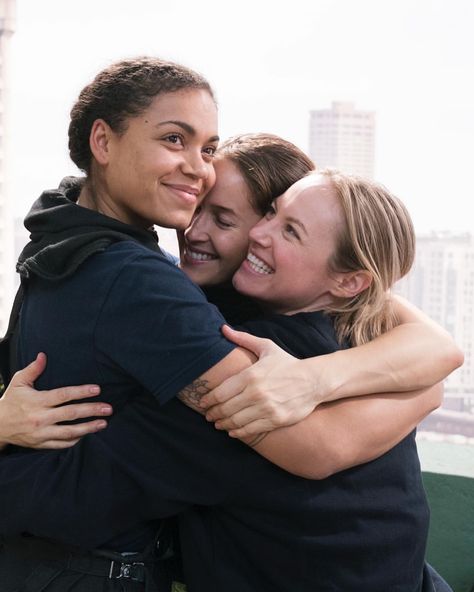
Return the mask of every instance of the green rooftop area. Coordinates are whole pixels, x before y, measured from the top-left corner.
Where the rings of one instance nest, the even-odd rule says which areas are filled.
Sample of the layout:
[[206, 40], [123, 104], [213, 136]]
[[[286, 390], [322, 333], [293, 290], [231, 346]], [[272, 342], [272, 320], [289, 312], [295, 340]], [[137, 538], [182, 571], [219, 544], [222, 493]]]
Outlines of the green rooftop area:
[[418, 447], [423, 473], [424, 482], [431, 508], [431, 522], [427, 553], [428, 559], [448, 582], [455, 592], [474, 592], [474, 443], [472, 438], [468, 439], [456, 438], [447, 440], [425, 439], [422, 434], [418, 441]]

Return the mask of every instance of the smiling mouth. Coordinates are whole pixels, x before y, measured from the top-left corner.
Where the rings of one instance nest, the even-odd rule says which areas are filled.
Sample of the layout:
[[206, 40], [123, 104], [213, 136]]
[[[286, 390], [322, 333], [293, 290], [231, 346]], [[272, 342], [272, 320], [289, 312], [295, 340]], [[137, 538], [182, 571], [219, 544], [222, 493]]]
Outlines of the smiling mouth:
[[199, 198], [200, 193], [200, 189], [181, 185], [171, 184], [164, 184], [166, 188], [174, 193], [174, 194], [179, 196], [187, 202], [192, 205], [196, 204]]
[[251, 269], [257, 273], [266, 275], [273, 274], [274, 270], [270, 267], [263, 261], [250, 252], [246, 258]]
[[216, 260], [218, 257], [214, 255], [207, 253], [197, 251], [193, 250], [188, 246], [186, 246], [185, 254], [187, 258], [193, 261], [202, 262]]

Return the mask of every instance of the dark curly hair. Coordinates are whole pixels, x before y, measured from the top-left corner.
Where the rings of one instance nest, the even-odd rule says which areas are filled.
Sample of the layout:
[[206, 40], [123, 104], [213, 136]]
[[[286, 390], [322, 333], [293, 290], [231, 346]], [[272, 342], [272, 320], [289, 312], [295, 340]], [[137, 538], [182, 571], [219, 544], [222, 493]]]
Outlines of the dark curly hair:
[[100, 72], [91, 83], [82, 90], [70, 113], [70, 123], [68, 132], [70, 157], [77, 166], [88, 174], [90, 170], [92, 156], [89, 144], [89, 137], [94, 120], [103, 119], [117, 133], [122, 133], [126, 130], [127, 118], [136, 116], [146, 110], [157, 95], [187, 89], [204, 89], [214, 98], [212, 90], [206, 79], [199, 74], [181, 65], [151, 57], [139, 57], [118, 62]]

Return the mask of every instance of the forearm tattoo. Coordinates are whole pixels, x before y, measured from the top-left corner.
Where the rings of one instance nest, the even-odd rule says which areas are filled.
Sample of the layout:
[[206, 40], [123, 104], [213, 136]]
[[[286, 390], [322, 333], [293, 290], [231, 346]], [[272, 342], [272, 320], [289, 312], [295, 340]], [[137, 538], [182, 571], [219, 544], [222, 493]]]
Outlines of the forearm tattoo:
[[[197, 379], [179, 392], [178, 398], [189, 407], [203, 415], [207, 412], [206, 411], [199, 406], [200, 401], [203, 396], [211, 391], [207, 380]], [[253, 447], [260, 443], [268, 434], [268, 432], [264, 432], [257, 435], [257, 436], [245, 438], [243, 440], [248, 446]]]
[[201, 398], [206, 394], [210, 392], [210, 388], [207, 380], [198, 379], [193, 382], [180, 391], [178, 397], [181, 401], [194, 410], [202, 414], [205, 414], [206, 410], [202, 409], [199, 405]]

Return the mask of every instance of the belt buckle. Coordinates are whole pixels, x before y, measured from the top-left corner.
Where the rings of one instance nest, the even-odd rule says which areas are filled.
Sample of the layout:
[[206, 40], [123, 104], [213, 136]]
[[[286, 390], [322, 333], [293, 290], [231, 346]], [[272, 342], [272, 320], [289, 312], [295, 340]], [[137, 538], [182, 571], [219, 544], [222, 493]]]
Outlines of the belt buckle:
[[[144, 562], [123, 562], [119, 563], [112, 560], [111, 563], [109, 573], [109, 579], [130, 579], [135, 581], [144, 582]], [[120, 567], [119, 575], [113, 575], [115, 562]]]

